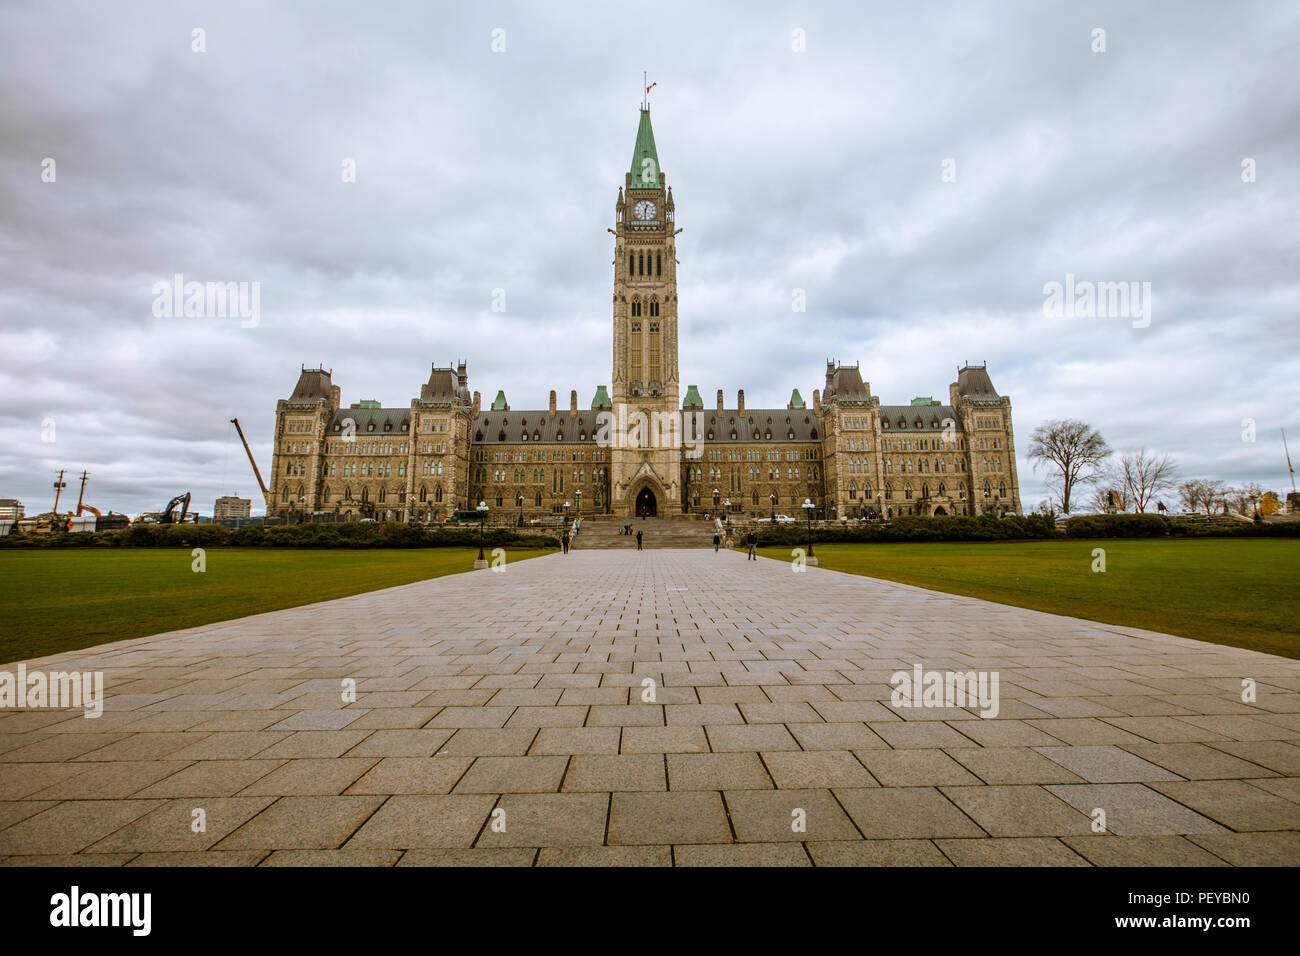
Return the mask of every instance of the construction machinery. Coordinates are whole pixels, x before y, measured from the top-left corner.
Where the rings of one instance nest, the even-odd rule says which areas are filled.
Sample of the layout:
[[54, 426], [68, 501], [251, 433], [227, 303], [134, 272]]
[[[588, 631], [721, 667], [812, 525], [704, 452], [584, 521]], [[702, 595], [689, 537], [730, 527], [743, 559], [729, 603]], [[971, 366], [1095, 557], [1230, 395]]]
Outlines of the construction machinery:
[[270, 493], [262, 477], [254, 459], [249, 445], [245, 437], [237, 418], [231, 418], [231, 422], [235, 427], [243, 445], [264, 498], [264, 503], [267, 513], [270, 514]]
[[92, 513], [98, 518], [103, 516], [101, 511], [95, 507], [84, 503], [84, 492], [88, 476], [88, 472], [83, 470], [81, 481], [79, 497], [76, 514], [79, 518], [86, 510]]
[[[171, 499], [159, 519], [160, 524], [184, 523], [192, 496], [188, 491]], [[175, 509], [180, 505], [180, 515], [175, 515]]]
[[[172, 498], [167, 504], [163, 512], [146, 512], [139, 515], [134, 519], [134, 524], [150, 524], [154, 523], [163, 524], [184, 523], [189, 513], [188, 509], [191, 499], [191, 492], [186, 492]], [[176, 510], [179, 505], [180, 513], [176, 515]], [[197, 519], [197, 513], [191, 519]]]

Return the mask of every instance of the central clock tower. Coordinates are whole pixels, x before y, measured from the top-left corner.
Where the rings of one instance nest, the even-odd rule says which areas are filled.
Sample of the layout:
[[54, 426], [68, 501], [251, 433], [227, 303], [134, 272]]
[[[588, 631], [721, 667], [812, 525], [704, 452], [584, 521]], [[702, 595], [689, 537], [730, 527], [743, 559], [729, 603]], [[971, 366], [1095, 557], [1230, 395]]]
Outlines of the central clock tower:
[[611, 452], [611, 496], [615, 513], [630, 516], [647, 513], [659, 516], [681, 514], [683, 498], [681, 475], [681, 422], [677, 350], [677, 298], [674, 201], [658, 160], [648, 107], [642, 107], [631, 165], [617, 199], [614, 262], [612, 395], [614, 430]]

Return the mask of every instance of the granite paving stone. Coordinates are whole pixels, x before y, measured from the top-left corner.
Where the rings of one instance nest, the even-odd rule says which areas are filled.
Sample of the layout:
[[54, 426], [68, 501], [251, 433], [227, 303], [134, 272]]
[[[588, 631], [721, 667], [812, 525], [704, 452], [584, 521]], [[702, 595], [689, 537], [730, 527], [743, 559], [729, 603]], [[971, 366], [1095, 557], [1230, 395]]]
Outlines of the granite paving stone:
[[[1300, 865], [1300, 661], [1148, 631], [1058, 616], [817, 568], [792, 576], [787, 563], [703, 550], [576, 551], [510, 563], [505, 574], [469, 571], [350, 597], [28, 660], [27, 669], [104, 671], [105, 713], [89, 720], [78, 710], [0, 710], [0, 863], [44, 866], [887, 865]], [[976, 707], [894, 707], [891, 676], [919, 665], [928, 670], [999, 673], [999, 713], [986, 719]], [[1254, 703], [1239, 699], [1245, 675], [1258, 681]], [[1091, 811], [1106, 809], [1108, 833], [1093, 833]], [[206, 832], [188, 829], [195, 808], [207, 814]], [[806, 812], [807, 831], [791, 829], [792, 809]], [[355, 701], [340, 694], [348, 679], [356, 681]]]

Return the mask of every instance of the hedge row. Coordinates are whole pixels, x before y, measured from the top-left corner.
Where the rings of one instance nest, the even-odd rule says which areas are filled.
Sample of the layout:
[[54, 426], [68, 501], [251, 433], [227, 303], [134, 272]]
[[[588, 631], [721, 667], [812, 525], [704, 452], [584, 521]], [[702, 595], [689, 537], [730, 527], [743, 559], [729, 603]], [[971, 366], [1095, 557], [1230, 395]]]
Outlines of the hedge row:
[[[1069, 519], [1062, 531], [1051, 517], [1036, 514], [1022, 517], [999, 518], [995, 516], [902, 517], [883, 524], [848, 523], [812, 528], [813, 542], [890, 542], [1036, 540], [1072, 538], [1235, 537], [1300, 537], [1300, 522], [1260, 523], [1229, 525], [1173, 520], [1158, 515], [1130, 514], [1080, 516]], [[758, 534], [758, 543], [764, 546], [794, 546], [807, 542], [808, 528], [802, 525], [764, 527]]]
[[[479, 528], [427, 528], [397, 523], [359, 523], [307, 524], [269, 527], [255, 526], [233, 529], [217, 525], [134, 525], [124, 530], [50, 535], [11, 535], [0, 537], [0, 547], [22, 548], [110, 547], [266, 547], [315, 548], [389, 548], [478, 547]], [[560, 546], [554, 536], [535, 533], [521, 534], [509, 528], [486, 529], [483, 536], [484, 545], [492, 547], [552, 548]]]
[[1190, 537], [1300, 537], [1300, 522], [1266, 522], [1231, 524], [1220, 524], [1182, 519], [1172, 520], [1164, 516], [1148, 514], [1084, 515], [1073, 517], [1066, 524], [1067, 537], [1079, 538]]
[[[962, 516], [930, 517], [900, 517], [884, 524], [850, 523], [812, 528], [814, 542], [895, 542], [920, 541], [1033, 540], [1056, 537], [1055, 521], [1043, 515], [1001, 518], [991, 515], [978, 517]], [[808, 540], [807, 526], [787, 525], [764, 528], [758, 532], [759, 545], [797, 545]]]

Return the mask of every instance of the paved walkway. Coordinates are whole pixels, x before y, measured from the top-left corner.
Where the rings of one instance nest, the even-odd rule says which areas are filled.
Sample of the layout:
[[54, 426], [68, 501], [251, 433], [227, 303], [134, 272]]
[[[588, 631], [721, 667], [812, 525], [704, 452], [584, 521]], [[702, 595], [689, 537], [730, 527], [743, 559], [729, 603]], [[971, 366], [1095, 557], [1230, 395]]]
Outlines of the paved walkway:
[[[588, 552], [546, 557], [330, 602], [28, 662], [28, 668], [104, 670], [109, 701], [97, 720], [69, 711], [0, 711], [0, 857], [8, 864], [637, 864], [943, 865], [1300, 864], [1300, 662], [1147, 632], [1037, 613], [818, 569], [795, 575], [788, 564], [710, 551]], [[998, 672], [1001, 705], [996, 718], [982, 719], [975, 708], [892, 707], [890, 675], [920, 663], [926, 670]], [[1241, 703], [1242, 678], [1257, 681], [1256, 703]], [[356, 701], [343, 703], [342, 679], [356, 680]], [[646, 678], [656, 683], [655, 703], [641, 701]]]

